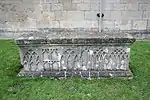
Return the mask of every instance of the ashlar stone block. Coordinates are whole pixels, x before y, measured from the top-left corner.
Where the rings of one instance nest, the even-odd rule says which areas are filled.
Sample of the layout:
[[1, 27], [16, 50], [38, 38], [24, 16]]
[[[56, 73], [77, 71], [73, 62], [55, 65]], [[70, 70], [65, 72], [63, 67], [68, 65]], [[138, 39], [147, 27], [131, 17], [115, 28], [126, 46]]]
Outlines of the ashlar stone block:
[[117, 29], [122, 30], [131, 30], [132, 22], [131, 20], [116, 20], [115, 23], [115, 27], [116, 31]]
[[118, 20], [122, 19], [122, 13], [119, 11], [111, 11], [111, 17], [109, 17], [113, 20]]
[[56, 11], [63, 10], [63, 5], [61, 4], [52, 4], [52, 9], [51, 7], [52, 11]]
[[107, 21], [103, 21], [103, 30], [106, 31], [110, 31], [115, 29], [115, 23], [114, 22], [116, 21], [112, 21], [111, 20]]
[[67, 20], [67, 11], [55, 11], [55, 14], [56, 20]]
[[135, 21], [134, 20], [132, 29], [137, 30], [146, 30], [147, 25], [147, 21]]
[[78, 20], [83, 21], [84, 19], [84, 11], [67, 11], [67, 20], [73, 20], [71, 21]]
[[150, 20], [150, 11], [144, 11], [143, 15], [143, 19], [146, 20]]
[[82, 0], [72, 0], [72, 3], [82, 3], [84, 1]]
[[100, 0], [83, 0], [84, 3], [98, 3], [96, 4], [100, 3]]
[[91, 20], [95, 21], [98, 20], [97, 13], [99, 13], [99, 11], [85, 11], [85, 20]]
[[122, 11], [122, 19], [136, 20], [142, 19], [142, 16], [143, 12], [141, 11]]
[[94, 11], [92, 10], [96, 11], [95, 10], [98, 11], [99, 11], [100, 7], [100, 3], [91, 3], [91, 11]]
[[81, 4], [77, 4], [77, 9], [80, 10], [90, 10], [91, 6], [89, 3], [79, 3]]
[[146, 11], [150, 10], [150, 4], [139, 4], [139, 10], [142, 10]]
[[59, 3], [59, 0], [43, 0], [45, 4], [46, 3], [51, 3], [56, 4], [54, 3]]

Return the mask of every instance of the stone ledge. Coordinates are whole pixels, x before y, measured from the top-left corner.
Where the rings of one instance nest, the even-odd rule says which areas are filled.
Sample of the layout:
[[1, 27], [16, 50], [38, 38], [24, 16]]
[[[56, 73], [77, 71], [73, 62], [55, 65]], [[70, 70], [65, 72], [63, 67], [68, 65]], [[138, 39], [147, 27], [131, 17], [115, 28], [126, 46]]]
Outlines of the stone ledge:
[[[16, 43], [21, 46], [26, 45], [38, 44], [36, 45], [45, 44], [49, 44], [53, 45], [51, 44], [62, 45], [76, 45], [76, 44], [80, 45], [78, 44], [83, 45], [94, 45], [92, 44], [99, 45], [120, 45], [129, 44], [129, 45], [135, 42], [135, 39], [134, 38], [130, 38], [124, 37], [126, 38], [120, 37], [121, 38], [117, 37], [118, 38], [112, 37], [105, 37], [107, 38], [101, 37], [86, 37], [85, 35], [85, 38], [80, 37], [76, 38], [70, 37], [72, 38], [60, 38], [58, 35], [58, 38], [51, 39], [47, 38], [43, 39], [30, 39], [24, 38], [26, 39], [20, 39], [16, 40]], [[32, 37], [31, 35], [29, 38]]]
[[58, 30], [51, 30], [40, 32], [34, 32], [26, 33], [22, 35], [17, 39], [16, 38], [16, 42], [18, 45], [39, 44], [63, 44], [61, 45], [68, 44], [85, 44], [83, 45], [92, 44], [108, 44], [106, 45], [111, 44], [122, 45], [126, 43], [131, 44], [135, 42], [135, 40], [132, 36], [127, 33], [115, 32], [109, 32], [111, 33], [105, 32], [98, 32], [92, 31], [74, 30], [64, 29], [60, 29]]

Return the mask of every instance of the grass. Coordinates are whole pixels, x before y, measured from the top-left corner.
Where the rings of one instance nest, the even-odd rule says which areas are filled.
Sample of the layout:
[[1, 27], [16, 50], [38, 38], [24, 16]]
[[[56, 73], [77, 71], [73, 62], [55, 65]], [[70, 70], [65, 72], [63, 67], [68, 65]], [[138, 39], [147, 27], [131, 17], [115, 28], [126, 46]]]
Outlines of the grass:
[[76, 77], [67, 79], [60, 80], [47, 78], [20, 78], [16, 77], [17, 73], [20, 71], [19, 66], [20, 66], [19, 53], [18, 48], [13, 41], [9, 40], [0, 40], [0, 100], [150, 100], [150, 42], [137, 42], [132, 46], [131, 59], [131, 69], [135, 77], [131, 80], [119, 79], [99, 79], [101, 80], [95, 79], [91, 80], [81, 79]]

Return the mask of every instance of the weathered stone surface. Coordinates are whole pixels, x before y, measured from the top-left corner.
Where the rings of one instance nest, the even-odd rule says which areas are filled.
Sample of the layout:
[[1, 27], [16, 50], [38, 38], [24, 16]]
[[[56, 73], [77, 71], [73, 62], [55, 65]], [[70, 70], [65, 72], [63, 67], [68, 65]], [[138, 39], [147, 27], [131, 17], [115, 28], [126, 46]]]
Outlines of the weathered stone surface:
[[114, 4], [109, 3], [105, 3], [104, 6], [104, 8], [103, 9], [107, 11], [113, 10], [114, 8]]
[[80, 21], [78, 20], [83, 21], [84, 19], [84, 12], [82, 11], [67, 11], [67, 20], [73, 20], [73, 21], [75, 20]]
[[132, 21], [130, 20], [119, 20], [121, 21], [118, 20], [116, 21], [115, 22], [115, 28], [121, 30], [131, 30]]
[[139, 10], [144, 10], [145, 11], [150, 10], [150, 4], [139, 4]]
[[103, 30], [105, 31], [109, 31], [114, 30], [115, 27], [114, 24], [115, 26], [114, 22], [115, 21], [103, 21]]
[[150, 30], [150, 20], [148, 20], [147, 23], [147, 30]]
[[[0, 39], [6, 39], [4, 38], [13, 39], [17, 39], [23, 34], [31, 33], [32, 32], [37, 33], [41, 33], [49, 31], [49, 32], [51, 31], [62, 30], [60, 31], [68, 30], [67, 28], [29, 28], [31, 29], [27, 28], [17, 28], [19, 29], [12, 28], [14, 29], [10, 28], [1, 28], [0, 31]], [[108, 30], [108, 29], [106, 26], [104, 32], [109, 33], [128, 33], [134, 37], [135, 39], [140, 40], [150, 40], [150, 30], [148, 26], [147, 25], [147, 30]], [[92, 27], [94, 28], [69, 28], [69, 30], [79, 31], [89, 32], [90, 31], [94, 32], [98, 32], [98, 28], [96, 28]], [[88, 26], [86, 27], [91, 27], [91, 22], [86, 22], [90, 25]], [[96, 24], [95, 21], [94, 24]], [[125, 26], [124, 26], [125, 28], [127, 27]]]
[[111, 11], [111, 19], [113, 20], [117, 20], [122, 19], [122, 15], [120, 11]]
[[98, 3], [96, 4], [100, 3], [100, 0], [81, 0], [85, 3]]
[[53, 4], [52, 7], [52, 11], [56, 11], [63, 10], [63, 5], [61, 4]]
[[134, 21], [133, 24], [133, 28], [131, 29], [140, 30], [146, 30], [147, 25], [147, 21]]
[[67, 12], [65, 11], [55, 11], [55, 14], [56, 20], [67, 20]]
[[128, 34], [126, 33], [102, 33], [91, 31], [78, 30], [63, 29], [59, 29], [58, 31], [54, 30], [42, 32], [37, 32], [35, 35], [35, 32], [30, 32], [30, 34], [25, 34], [20, 37], [16, 40], [16, 42], [20, 48], [21, 63], [24, 67], [20, 73], [19, 72], [19, 76], [43, 76], [58, 77], [62, 77], [79, 76], [85, 78], [90, 78], [97, 77], [95, 78], [106, 77], [132, 77], [132, 73], [130, 71], [129, 66], [130, 54], [130, 50], [129, 46], [136, 41], [135, 40], [135, 39]]
[[79, 77], [88, 79], [95, 78], [100, 78], [98, 79], [103, 78], [127, 78], [131, 79], [132, 77], [132, 72], [130, 71], [108, 71], [110, 70], [106, 71], [99, 71], [101, 72], [93, 71], [88, 72], [90, 71], [74, 71], [70, 72], [64, 71], [56, 72], [58, 71], [54, 72], [56, 71], [51, 72], [47, 71], [46, 73], [46, 71], [42, 72], [36, 72], [38, 71], [34, 72], [36, 71], [28, 72], [30, 71], [24, 71], [22, 70], [18, 76], [23, 77], [35, 76], [44, 77], [49, 77], [62, 78], [66, 78], [74, 76], [78, 76]]
[[140, 11], [122, 11], [122, 19], [134, 20], [138, 20], [142, 19], [142, 13], [144, 12]]
[[[133, 29], [138, 29], [136, 30], [143, 29], [147, 30], [146, 26], [149, 26], [144, 24], [144, 27], [140, 28], [135, 28], [134, 21], [141, 22], [150, 19], [150, 12], [149, 14], [150, 9], [149, 4], [150, 6], [150, 1], [148, 0], [104, 0], [100, 2], [102, 0], [0, 0], [0, 24], [1, 28], [17, 28], [15, 29], [24, 28], [75, 28], [102, 28], [102, 30], [117, 30], [115, 31], [129, 29], [130, 31]], [[121, 22], [119, 26], [119, 22], [120, 20], [123, 20], [127, 23], [131, 21], [131, 26], [130, 24], [122, 25]], [[97, 14], [101, 12], [101, 10], [104, 15], [105, 16], [101, 19], [97, 17]], [[94, 22], [94, 24], [97, 20], [97, 23], [101, 23], [103, 24], [98, 24], [98, 27], [97, 26], [96, 24], [92, 25], [90, 25], [89, 26], [89, 22]], [[56, 21], [58, 25], [54, 24], [52, 24]], [[116, 24], [113, 22], [117, 22], [117, 27], [116, 29]], [[88, 24], [84, 26], [85, 22], [88, 23]], [[64, 25], [65, 22], [68, 25]], [[108, 26], [105, 26], [107, 22]], [[53, 23], [51, 23], [52, 20]]]
[[124, 9], [127, 10], [132, 10], [137, 11], [139, 6], [138, 2], [131, 2], [133, 3], [128, 3], [126, 8]]
[[[60, 30], [55, 32], [55, 31], [51, 33], [45, 32], [45, 34], [40, 33], [36, 34], [32, 33], [33, 34], [23, 34], [25, 35], [21, 37], [16, 41], [20, 41], [16, 44], [23, 44], [21, 45], [28, 44], [34, 44], [34, 40], [37, 45], [37, 41], [38, 43], [38, 44], [42, 43], [41, 44], [44, 42], [40, 43], [42, 42], [37, 39], [42, 40], [46, 41], [43, 43], [54, 44], [73, 44], [71, 45], [76, 44], [85, 44], [83, 45], [89, 44], [93, 44], [102, 45], [104, 42], [104, 45], [120, 45], [126, 43], [132, 43], [136, 40], [129, 35], [130, 34], [120, 33], [106, 33], [108, 32], [104, 33], [95, 32], [75, 31], [68, 30], [62, 31], [64, 30]], [[19, 43], [20, 42], [22, 43]]]
[[80, 10], [90, 10], [91, 6], [89, 3], [79, 3], [81, 4], [77, 4], [77, 9]]
[[72, 3], [82, 3], [82, 0], [72, 0]]
[[100, 4], [98, 3], [91, 3], [91, 11], [96, 11], [94, 10], [99, 11], [100, 7]]
[[97, 11], [85, 11], [85, 20], [95, 20], [93, 21], [98, 20], [97, 13], [100, 13]]
[[146, 20], [150, 20], [150, 11], [144, 11], [143, 14], [143, 19]]
[[123, 10], [127, 9], [127, 4], [114, 4], [114, 6], [113, 10], [120, 10], [118, 11]]

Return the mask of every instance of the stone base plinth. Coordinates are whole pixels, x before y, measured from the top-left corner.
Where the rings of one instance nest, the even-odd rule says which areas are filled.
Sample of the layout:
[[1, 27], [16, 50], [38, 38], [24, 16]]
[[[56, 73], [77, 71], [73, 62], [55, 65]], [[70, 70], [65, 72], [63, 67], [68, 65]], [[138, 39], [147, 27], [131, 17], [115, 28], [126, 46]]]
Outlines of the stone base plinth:
[[48, 71], [41, 72], [35, 71], [26, 71], [22, 70], [18, 75], [20, 77], [49, 77], [60, 78], [64, 78], [76, 76], [78, 77], [90, 79], [93, 78], [123, 78], [132, 79], [133, 77], [132, 72], [130, 70], [126, 71], [108, 71], [110, 70], [106, 71], [108, 70], [102, 71], [52, 71], [54, 72]]

